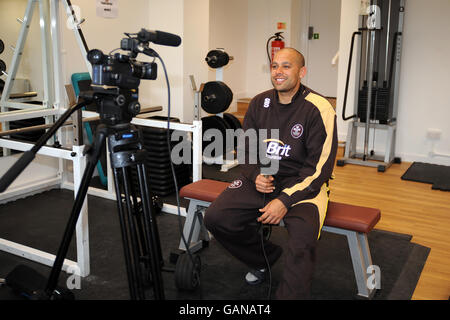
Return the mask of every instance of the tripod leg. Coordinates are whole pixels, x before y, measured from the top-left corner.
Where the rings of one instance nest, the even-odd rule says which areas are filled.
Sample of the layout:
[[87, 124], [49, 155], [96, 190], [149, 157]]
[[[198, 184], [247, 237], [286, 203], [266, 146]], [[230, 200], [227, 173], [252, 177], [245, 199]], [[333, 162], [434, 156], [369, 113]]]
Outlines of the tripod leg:
[[154, 284], [155, 299], [164, 299], [164, 294], [163, 281], [161, 273], [161, 269], [162, 255], [159, 236], [155, 218], [149, 197], [150, 193], [148, 189], [147, 178], [145, 169], [145, 165], [142, 163], [137, 165], [137, 168], [139, 183], [143, 211], [144, 223], [144, 227], [146, 234], [150, 237], [147, 241], [147, 245], [149, 248], [150, 261], [152, 268], [152, 277]]
[[[125, 196], [118, 202], [127, 269], [130, 286], [130, 292], [133, 297], [143, 298], [144, 281], [140, 266], [144, 261], [146, 275], [150, 274], [147, 269], [150, 269], [155, 299], [164, 299], [164, 291], [161, 267], [162, 256], [160, 247], [159, 236], [150, 203], [144, 165], [146, 158], [146, 152], [143, 148], [141, 132], [129, 124], [121, 124], [113, 127], [109, 135], [109, 145], [111, 165], [114, 170], [115, 185], [117, 197], [121, 197], [121, 189]], [[135, 188], [130, 171], [136, 167], [139, 186]], [[141, 198], [142, 214], [137, 208], [137, 196]], [[135, 227], [141, 228], [143, 236], [139, 237]]]
[[[130, 293], [131, 299], [145, 299], [145, 294], [141, 279], [142, 279], [142, 273], [139, 266], [140, 256], [139, 243], [136, 230], [135, 222], [133, 218], [134, 209], [131, 202], [130, 195], [130, 178], [127, 166], [121, 168], [114, 168], [113, 172], [114, 176], [119, 218], [121, 226], [125, 257], [129, 282]], [[123, 187], [124, 196], [123, 197], [121, 187]], [[122, 182], [120, 179], [122, 176]], [[138, 205], [135, 202], [134, 205]]]
[[98, 160], [104, 145], [107, 134], [107, 130], [105, 126], [100, 125], [97, 130], [94, 143], [90, 152], [87, 163], [75, 200], [70, 217], [65, 230], [62, 241], [59, 248], [44, 292], [50, 297], [57, 286], [58, 279], [62, 269], [63, 263], [67, 253], [76, 225], [92, 176]]
[[147, 249], [143, 244], [147, 243], [146, 236], [142, 222], [142, 201], [138, 201], [139, 193], [136, 187], [136, 184], [134, 183], [134, 178], [135, 168], [132, 168], [131, 172], [131, 176], [133, 179], [133, 181], [130, 186], [132, 202], [134, 205], [133, 212], [133, 216], [136, 224], [139, 240], [141, 245], [139, 247], [141, 256], [145, 256], [148, 254]]

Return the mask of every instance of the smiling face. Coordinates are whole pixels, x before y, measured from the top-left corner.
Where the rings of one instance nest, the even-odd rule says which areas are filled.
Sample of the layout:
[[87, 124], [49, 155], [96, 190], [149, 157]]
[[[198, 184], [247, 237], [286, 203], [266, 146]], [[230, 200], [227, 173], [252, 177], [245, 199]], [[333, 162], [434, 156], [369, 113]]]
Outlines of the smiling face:
[[301, 80], [306, 74], [306, 69], [304, 66], [304, 58], [297, 50], [286, 48], [277, 52], [271, 64], [271, 81], [274, 87], [278, 92], [280, 96], [291, 97], [297, 92], [301, 84]]

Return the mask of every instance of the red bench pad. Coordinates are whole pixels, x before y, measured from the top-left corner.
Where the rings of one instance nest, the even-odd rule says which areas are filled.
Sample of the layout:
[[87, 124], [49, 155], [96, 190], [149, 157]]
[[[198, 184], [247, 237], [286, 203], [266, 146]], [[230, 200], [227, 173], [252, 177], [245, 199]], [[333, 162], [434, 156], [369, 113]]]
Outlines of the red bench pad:
[[[363, 233], [369, 233], [379, 221], [381, 216], [380, 210], [378, 209], [352, 205], [330, 201], [328, 205], [328, 209], [324, 223], [325, 226], [333, 227], [355, 231]], [[207, 179], [203, 179], [182, 187], [180, 191], [180, 197], [195, 199], [207, 202], [212, 202], [231, 184], [228, 182], [224, 182]]]

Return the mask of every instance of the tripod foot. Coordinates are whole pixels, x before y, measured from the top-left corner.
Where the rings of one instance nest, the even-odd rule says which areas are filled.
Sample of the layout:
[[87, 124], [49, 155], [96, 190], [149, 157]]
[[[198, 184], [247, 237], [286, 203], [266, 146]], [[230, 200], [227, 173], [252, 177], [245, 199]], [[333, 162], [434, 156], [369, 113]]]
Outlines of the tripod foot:
[[178, 289], [184, 291], [194, 291], [200, 284], [200, 279], [201, 261], [199, 256], [194, 254], [192, 256], [192, 260], [189, 254], [183, 254], [179, 256], [176, 264], [175, 273], [175, 283]]

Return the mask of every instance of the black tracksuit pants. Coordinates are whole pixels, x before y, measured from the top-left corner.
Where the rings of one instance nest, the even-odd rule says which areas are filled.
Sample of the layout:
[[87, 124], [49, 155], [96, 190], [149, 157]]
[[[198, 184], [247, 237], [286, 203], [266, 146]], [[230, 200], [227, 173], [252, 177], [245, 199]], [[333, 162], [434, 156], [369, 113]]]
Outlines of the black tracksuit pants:
[[[206, 211], [204, 222], [207, 229], [214, 235], [215, 239], [225, 247], [231, 254], [251, 268], [256, 269], [266, 268], [266, 263], [261, 246], [261, 237], [258, 231], [258, 224], [256, 220], [260, 214], [258, 210], [278, 195], [281, 189], [277, 186], [273, 193], [264, 195], [256, 190], [254, 182], [242, 177], [233, 182], [211, 205]], [[283, 219], [289, 235], [286, 250], [283, 255], [284, 263], [283, 275], [275, 295], [276, 299], [306, 299], [310, 298], [311, 283], [315, 259], [315, 251], [320, 224], [318, 208], [313, 203], [300, 203], [290, 208]], [[270, 264], [272, 265], [280, 258], [282, 251], [281, 247], [265, 239], [264, 248]]]

